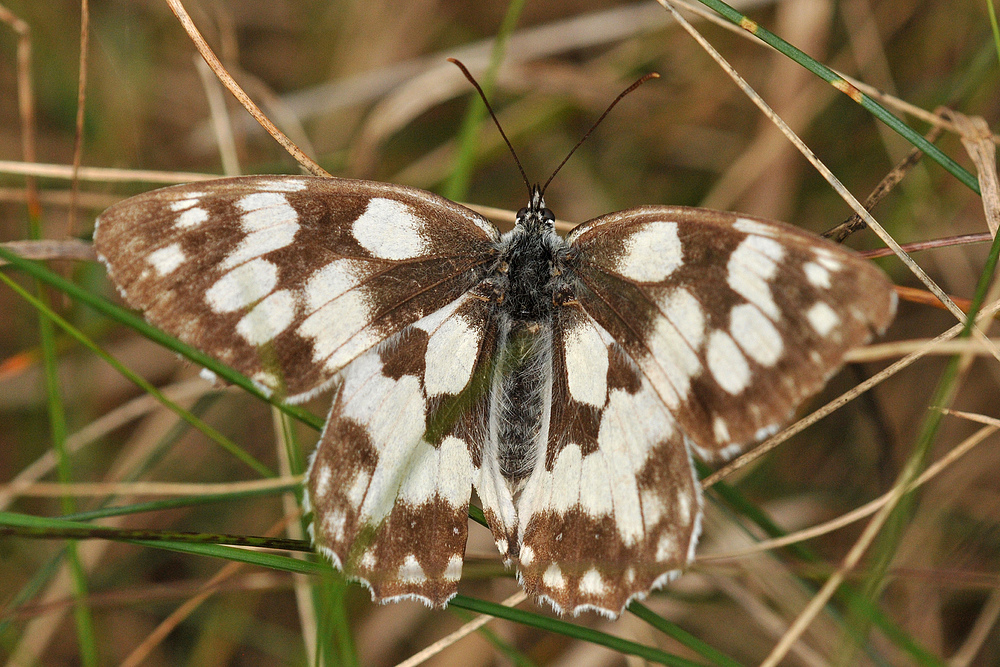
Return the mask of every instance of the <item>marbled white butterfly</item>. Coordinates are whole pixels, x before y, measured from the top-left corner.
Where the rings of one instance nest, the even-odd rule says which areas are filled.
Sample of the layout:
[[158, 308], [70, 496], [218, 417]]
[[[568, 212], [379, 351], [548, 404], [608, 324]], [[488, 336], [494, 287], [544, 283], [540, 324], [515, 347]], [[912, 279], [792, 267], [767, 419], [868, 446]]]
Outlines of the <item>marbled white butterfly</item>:
[[155, 324], [296, 403], [335, 386], [334, 402], [307, 474], [314, 544], [349, 578], [365, 583], [379, 602], [407, 597], [442, 606], [455, 594], [463, 565], [471, 491], [475, 489], [504, 562], [515, 567], [525, 591], [563, 613], [594, 609], [611, 616], [676, 576], [692, 558], [700, 529], [701, 495], [690, 457], [723, 460], [773, 432], [841, 366], [845, 353], [887, 327], [895, 310], [895, 292], [881, 270], [839, 246], [784, 224], [706, 209], [649, 205], [601, 216], [559, 237], [538, 185], [507, 234], [471, 210], [423, 190], [378, 182], [298, 176], [252, 176], [164, 188], [120, 202], [99, 216], [93, 241], [125, 300]]

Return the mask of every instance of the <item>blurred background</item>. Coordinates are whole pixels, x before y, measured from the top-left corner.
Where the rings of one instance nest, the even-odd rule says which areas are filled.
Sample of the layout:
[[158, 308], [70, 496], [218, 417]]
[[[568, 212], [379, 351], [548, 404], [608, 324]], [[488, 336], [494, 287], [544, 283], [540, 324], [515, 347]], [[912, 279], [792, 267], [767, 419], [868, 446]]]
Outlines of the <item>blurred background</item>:
[[[526, 187], [489, 119], [461, 139], [474, 91], [446, 57], [459, 57], [481, 79], [531, 181], [544, 181], [615, 96], [643, 73], [661, 74], [622, 101], [555, 178], [545, 197], [559, 219], [575, 224], [614, 210], [647, 204], [697, 205], [763, 215], [821, 233], [846, 220], [851, 210], [657, 3], [580, 0], [524, 4], [494, 78], [486, 74], [508, 5], [460, 0], [187, 0], [186, 9], [228, 69], [275, 123], [333, 175], [406, 183], [468, 203], [515, 211], [526, 203]], [[56, 171], [40, 180], [42, 238], [89, 240], [95, 215], [116, 200], [186, 178], [131, 170], [200, 174], [295, 173], [298, 167], [203, 70], [190, 40], [161, 0], [91, 1], [82, 165], [115, 169], [81, 177], [76, 216], [69, 216], [70, 179]], [[786, 664], [975, 664], [999, 664], [1000, 457], [995, 436], [930, 481], [895, 536], [847, 577], [860, 589], [880, 557], [889, 568], [871, 598], [881, 624], [854, 624], [841, 602], [827, 608], [789, 655]], [[225, 566], [224, 562], [142, 547], [93, 541], [80, 544], [102, 664], [117, 664], [145, 645], [144, 664], [305, 664], [311, 636], [289, 574], [258, 568], [241, 569], [155, 641], [150, 634]], [[995, 125], [1000, 111], [997, 56], [985, 0], [755, 0], [731, 4], [816, 59], [927, 112], [943, 105]], [[846, 513], [888, 491], [915, 448], [946, 358], [929, 356], [727, 480], [786, 532], [798, 530]], [[80, 450], [69, 459], [75, 481], [220, 482], [250, 479], [253, 473], [164, 410], [141, 405], [129, 416], [115, 410], [142, 393], [91, 352], [57, 333], [59, 387], [69, 432]], [[815, 561], [789, 550], [694, 564], [689, 574], [649, 600], [650, 608], [743, 663], [760, 661], [861, 533], [864, 521], [807, 542]], [[911, 150], [908, 143], [802, 67], [740, 32], [686, 14], [860, 200]], [[0, 538], [0, 655], [41, 664], [79, 664], [71, 588], [57, 576], [63, 542]], [[40, 360], [38, 313], [8, 288], [0, 290], [0, 485], [17, 476], [52, 481], [50, 417]], [[145, 378], [177, 391], [182, 403], [275, 469], [281, 460], [269, 407], [236, 392], [205, 395], [195, 369], [132, 332], [56, 294], [55, 309]], [[69, 0], [2, 0], [30, 30], [38, 163], [69, 166], [74, 158], [81, 6]], [[987, 231], [980, 197], [925, 158], [873, 212], [900, 244]], [[365, 590], [350, 585], [340, 602], [350, 640], [337, 640], [342, 662], [393, 665], [459, 626], [468, 617], [409, 604], [373, 607]], [[474, 634], [427, 664], [639, 665], [618, 652], [505, 621], [493, 621], [491, 634]], [[0, 242], [29, 238], [25, 182], [18, 102], [17, 36], [11, 25], [0, 25]], [[279, 495], [138, 514], [105, 525], [261, 535], [293, 508]], [[916, 260], [950, 295], [971, 297], [990, 246], [982, 243], [919, 252]], [[498, 601], [517, 590], [485, 531], [473, 525], [462, 593]], [[736, 552], [763, 536], [759, 528], [710, 491], [700, 554]], [[998, 417], [997, 363], [978, 356], [961, 379], [954, 407]], [[956, 321], [944, 311], [905, 301], [887, 340], [932, 338]], [[579, 622], [689, 658], [695, 654], [632, 615], [614, 624], [586, 615]], [[895, 352], [845, 369], [811, 405], [815, 409], [900, 356]], [[98, 263], [62, 261], [50, 266], [89, 290], [115, 299]], [[57, 499], [0, 494], [1, 509], [50, 516], [66, 512]], [[937, 459], [975, 430], [966, 421], [947, 417], [930, 448]], [[973, 169], [958, 137], [946, 131], [937, 144], [966, 168]], [[897, 259], [877, 260], [899, 285], [919, 285]], [[931, 125], [886, 101], [891, 110], [923, 134]], [[881, 247], [873, 233], [861, 232], [847, 241], [857, 249]], [[213, 96], [229, 109], [230, 128], [213, 123]], [[316, 434], [297, 426], [304, 453]], [[308, 405], [318, 416], [326, 413], [329, 396]], [[107, 501], [82, 498], [78, 510]]]

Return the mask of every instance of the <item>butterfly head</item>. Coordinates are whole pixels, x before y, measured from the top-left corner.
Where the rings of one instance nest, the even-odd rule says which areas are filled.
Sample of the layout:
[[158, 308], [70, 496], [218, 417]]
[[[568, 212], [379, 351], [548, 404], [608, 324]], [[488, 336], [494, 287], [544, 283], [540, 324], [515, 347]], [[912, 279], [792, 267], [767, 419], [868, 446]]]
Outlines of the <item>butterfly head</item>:
[[524, 230], [540, 232], [554, 229], [555, 216], [550, 209], [546, 208], [542, 189], [537, 185], [533, 185], [530, 190], [529, 202], [527, 206], [522, 208], [517, 212], [515, 226]]

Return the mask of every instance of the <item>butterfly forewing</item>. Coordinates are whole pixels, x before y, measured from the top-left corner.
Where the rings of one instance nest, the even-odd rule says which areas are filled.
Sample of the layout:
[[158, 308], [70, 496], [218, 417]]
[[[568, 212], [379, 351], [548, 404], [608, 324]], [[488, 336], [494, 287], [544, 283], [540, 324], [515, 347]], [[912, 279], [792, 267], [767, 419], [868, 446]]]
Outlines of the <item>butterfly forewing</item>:
[[615, 339], [642, 370], [656, 392], [702, 455], [710, 459], [734, 455], [742, 446], [773, 433], [805, 398], [814, 394], [841, 364], [845, 353], [888, 325], [895, 309], [895, 295], [885, 275], [874, 266], [842, 248], [786, 225], [709, 210], [678, 207], [644, 207], [604, 216], [579, 227], [571, 235], [571, 265], [578, 282], [577, 298], [584, 309]]
[[99, 217], [94, 244], [127, 302], [143, 311], [151, 322], [245, 374], [269, 390], [279, 390], [293, 399], [306, 397], [330, 382], [336, 372], [364, 351], [413, 322], [455, 300], [478, 281], [480, 270], [493, 259], [498, 235], [492, 225], [468, 209], [421, 190], [356, 180], [269, 176], [236, 178], [167, 188], [140, 195], [107, 210]]

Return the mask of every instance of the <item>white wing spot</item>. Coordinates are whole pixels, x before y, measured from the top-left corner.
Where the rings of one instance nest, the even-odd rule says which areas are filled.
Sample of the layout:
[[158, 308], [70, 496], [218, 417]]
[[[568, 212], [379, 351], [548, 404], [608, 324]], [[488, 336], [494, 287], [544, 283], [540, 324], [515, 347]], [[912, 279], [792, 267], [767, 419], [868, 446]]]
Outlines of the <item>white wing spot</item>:
[[[651, 358], [644, 370], [669, 408], [675, 408], [687, 395], [690, 385], [690, 378], [699, 372], [701, 367], [698, 355], [684, 335], [675, 324], [665, 317], [658, 317], [655, 322], [655, 326], [647, 342]], [[685, 327], [691, 334], [695, 329], [694, 322], [689, 320]]]
[[197, 205], [199, 204], [200, 200], [206, 193], [204, 192], [188, 192], [183, 195], [184, 198], [177, 200], [169, 204], [169, 209], [174, 212], [179, 212]]
[[343, 540], [347, 517], [345, 512], [341, 509], [334, 509], [325, 517], [324, 524], [324, 532], [335, 542], [339, 542]]
[[266, 371], [260, 371], [251, 375], [251, 380], [267, 395], [269, 396], [273, 390], [282, 386], [282, 384], [277, 376], [273, 373]]
[[607, 398], [607, 376], [609, 365], [608, 348], [600, 334], [589, 321], [572, 327], [565, 333], [564, 341], [565, 363], [569, 393], [576, 401], [600, 408], [605, 405]]
[[677, 490], [677, 507], [678, 513], [681, 523], [685, 525], [689, 523], [691, 519], [691, 498], [683, 488]]
[[326, 496], [329, 491], [332, 478], [332, 469], [327, 465], [322, 465], [318, 472], [315, 490], [317, 498], [322, 498]]
[[597, 596], [603, 595], [606, 591], [606, 585], [599, 571], [595, 568], [591, 568], [582, 576], [579, 585], [579, 590], [581, 594]]
[[658, 489], [644, 489], [641, 493], [640, 500], [642, 505], [643, 519], [643, 524], [646, 532], [650, 532], [660, 520], [663, 516], [665, 509], [665, 505]]
[[309, 315], [302, 323], [297, 330], [300, 335], [313, 340], [313, 361], [318, 363], [326, 361], [340, 349], [353, 336], [357, 334], [363, 323], [371, 317], [371, 308], [366, 297], [360, 289], [351, 289]]
[[713, 422], [713, 433], [717, 443], [725, 443], [730, 441], [730, 435], [727, 424], [722, 418], [717, 416]]
[[678, 545], [676, 539], [672, 534], [666, 532], [661, 535], [657, 545], [656, 562], [666, 562], [676, 557], [678, 553]]
[[461, 555], [456, 554], [456, 555], [451, 556], [443, 574], [443, 579], [447, 581], [456, 582], [460, 580], [463, 566], [463, 560]]
[[290, 290], [281, 290], [271, 294], [259, 303], [239, 321], [236, 327], [237, 332], [249, 343], [255, 345], [262, 345], [272, 340], [287, 328], [293, 320], [295, 315], [295, 299]]
[[307, 186], [307, 180], [299, 179], [292, 177], [285, 177], [272, 180], [261, 181], [257, 184], [259, 188], [270, 191], [283, 192], [295, 192], [304, 190]]
[[814, 262], [808, 262], [803, 265], [804, 272], [809, 283], [818, 288], [827, 289], [831, 288], [831, 276], [829, 271], [823, 266]]
[[743, 218], [738, 218], [733, 224], [733, 228], [744, 233], [768, 237], [774, 237], [776, 234], [776, 230], [770, 226], [753, 219]]
[[236, 249], [222, 261], [222, 268], [231, 268], [252, 259], [287, 246], [292, 242], [298, 229], [298, 213], [289, 203], [285, 194], [270, 192], [258, 192], [243, 196], [235, 205], [245, 211], [240, 220], [241, 227], [247, 234]]
[[187, 258], [181, 248], [180, 243], [174, 243], [151, 253], [147, 257], [147, 261], [151, 264], [155, 271], [161, 276], [166, 276], [178, 268]]
[[773, 320], [779, 320], [780, 312], [773, 299], [770, 284], [777, 270], [777, 262], [783, 258], [784, 250], [776, 241], [758, 236], [747, 236], [730, 256], [727, 266], [727, 282], [732, 289], [755, 305]]
[[317, 310], [346, 292], [356, 287], [371, 272], [364, 261], [346, 258], [334, 260], [312, 273], [307, 280], [304, 289], [306, 300], [306, 308], [308, 312]]
[[273, 263], [258, 258], [232, 269], [213, 284], [205, 293], [206, 301], [215, 313], [227, 313], [237, 311], [250, 305], [270, 294], [276, 285], [278, 277], [277, 268]]
[[727, 334], [717, 330], [710, 335], [706, 353], [706, 359], [710, 372], [721, 387], [729, 393], [734, 395], [745, 389], [750, 381], [750, 369], [745, 359], [737, 346]]
[[[599, 448], [598, 450], [582, 457], [580, 464], [579, 491], [579, 506], [592, 517], [599, 517], [612, 514], [613, 508], [613, 491], [611, 487], [611, 473], [603, 451]], [[616, 517], [620, 530], [629, 527], [623, 517]], [[580, 451], [579, 447], [574, 446], [575, 450]], [[563, 479], [554, 475], [555, 479]]]
[[471, 379], [476, 360], [478, 356], [481, 339], [481, 330], [474, 328], [460, 315], [454, 315], [444, 320], [432, 333], [428, 340], [425, 355], [425, 370], [424, 385], [428, 397], [444, 394], [459, 394]]
[[367, 471], [363, 469], [358, 469], [353, 480], [347, 488], [347, 498], [352, 507], [357, 508], [361, 507], [371, 479], [371, 474]]
[[408, 554], [403, 563], [398, 570], [397, 577], [402, 583], [411, 584], [422, 584], [428, 580], [422, 568], [416, 558], [413, 554]]
[[423, 234], [425, 224], [405, 203], [385, 198], [372, 198], [365, 211], [352, 225], [353, 235], [360, 245], [379, 258], [393, 260], [410, 259], [428, 253], [428, 243]]
[[555, 479], [563, 480], [565, 482], [552, 487], [551, 509], [559, 513], [564, 513], [579, 502], [580, 492], [581, 461], [582, 455], [579, 445], [572, 443], [563, 448], [559, 453], [553, 466], [551, 475]]
[[678, 225], [674, 222], [659, 221], [648, 223], [628, 238], [626, 246], [618, 259], [614, 270], [622, 276], [640, 282], [660, 282], [664, 280], [683, 263], [681, 243], [678, 234]]
[[692, 350], [698, 350], [704, 341], [705, 329], [705, 314], [699, 301], [686, 289], [678, 288], [668, 294], [661, 305], [665, 316], [681, 334]]
[[734, 339], [748, 356], [764, 366], [769, 367], [773, 366], [782, 355], [784, 346], [781, 335], [769, 319], [753, 304], [741, 304], [733, 308], [730, 315], [730, 331]]
[[566, 588], [566, 582], [559, 566], [555, 563], [551, 563], [543, 574], [542, 579], [543, 583], [550, 588], [557, 590], [562, 590]]
[[834, 310], [829, 305], [822, 301], [818, 301], [807, 311], [806, 316], [810, 324], [817, 333], [825, 337], [841, 322], [840, 318]]
[[377, 560], [372, 549], [366, 549], [360, 560], [360, 568], [367, 571], [372, 571], [375, 567], [377, 563]]
[[209, 219], [209, 215], [206, 210], [199, 207], [194, 207], [183, 211], [177, 218], [174, 224], [175, 227], [181, 229], [188, 229], [196, 227]]
[[534, 551], [529, 545], [524, 545], [521, 550], [520, 558], [520, 562], [522, 566], [529, 566], [533, 561], [534, 563], [535, 555]]
[[831, 251], [825, 248], [819, 248], [815, 253], [817, 261], [825, 268], [832, 272], [836, 272], [842, 269], [843, 265], [833, 254]]

